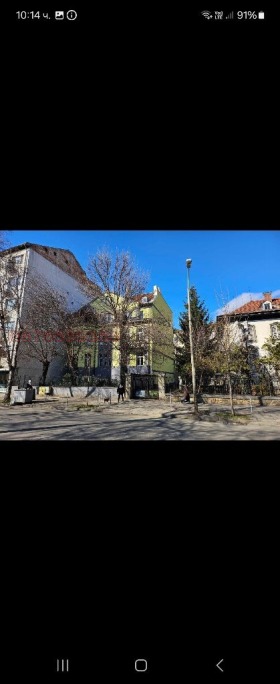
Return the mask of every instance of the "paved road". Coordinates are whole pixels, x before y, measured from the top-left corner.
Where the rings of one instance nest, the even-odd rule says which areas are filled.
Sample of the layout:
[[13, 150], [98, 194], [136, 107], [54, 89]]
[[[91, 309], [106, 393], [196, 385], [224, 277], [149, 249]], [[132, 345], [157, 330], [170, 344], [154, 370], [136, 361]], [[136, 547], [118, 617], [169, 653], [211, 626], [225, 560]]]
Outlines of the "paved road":
[[[238, 412], [249, 415], [249, 424], [225, 424], [221, 422], [212, 422], [205, 417], [201, 421], [194, 420], [191, 406], [170, 406], [165, 403], [148, 402], [141, 404], [137, 401], [126, 402], [122, 405], [102, 406], [100, 412], [77, 410], [74, 405], [64, 400], [63, 402], [36, 402], [31, 405], [21, 405], [9, 407], [0, 407], [0, 440], [85, 440], [102, 441], [106, 440], [139, 441], [199, 441], [220, 440], [241, 441], [280, 440], [280, 407], [257, 407], [251, 415], [248, 409], [240, 408]], [[205, 409], [200, 407], [201, 415]]]

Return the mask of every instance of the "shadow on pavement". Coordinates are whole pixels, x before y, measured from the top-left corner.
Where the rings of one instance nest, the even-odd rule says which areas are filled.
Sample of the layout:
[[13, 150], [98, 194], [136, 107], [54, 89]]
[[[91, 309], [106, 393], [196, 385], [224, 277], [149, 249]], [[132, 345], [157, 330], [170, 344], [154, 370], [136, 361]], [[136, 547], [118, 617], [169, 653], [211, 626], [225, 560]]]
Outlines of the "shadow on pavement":
[[264, 428], [263, 424], [256, 421], [247, 425], [235, 424], [214, 423], [206, 421], [196, 421], [190, 415], [162, 418], [121, 418], [117, 416], [106, 416], [92, 413], [77, 417], [76, 413], [64, 411], [54, 416], [52, 413], [35, 415], [25, 413], [22, 427], [18, 419], [18, 415], [7, 416], [6, 424], [3, 430], [3, 420], [0, 439], [15, 440], [45, 440], [98, 441], [110, 440], [115, 441], [181, 441], [185, 440], [200, 441], [209, 441], [226, 440], [237, 441], [244, 440], [248, 441], [257, 440], [280, 440], [279, 428], [269, 425]]

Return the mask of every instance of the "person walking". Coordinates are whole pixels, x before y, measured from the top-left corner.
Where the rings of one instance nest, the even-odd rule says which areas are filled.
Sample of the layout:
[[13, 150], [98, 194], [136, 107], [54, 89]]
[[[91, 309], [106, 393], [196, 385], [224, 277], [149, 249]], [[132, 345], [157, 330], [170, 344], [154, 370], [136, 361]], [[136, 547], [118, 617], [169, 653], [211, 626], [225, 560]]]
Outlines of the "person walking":
[[187, 385], [185, 385], [184, 388], [184, 396], [182, 400], [180, 401], [185, 402], [189, 403], [190, 401], [190, 397], [189, 390]]
[[120, 382], [117, 388], [118, 398], [118, 404], [120, 400], [120, 397], [122, 397], [122, 401], [124, 401], [124, 387], [122, 383], [123, 382]]

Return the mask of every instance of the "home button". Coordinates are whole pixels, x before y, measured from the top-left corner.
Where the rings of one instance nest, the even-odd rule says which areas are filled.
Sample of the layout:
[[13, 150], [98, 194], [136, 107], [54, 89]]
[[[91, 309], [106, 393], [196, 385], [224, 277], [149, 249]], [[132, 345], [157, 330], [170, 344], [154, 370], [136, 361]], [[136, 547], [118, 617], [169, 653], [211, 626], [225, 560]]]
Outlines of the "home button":
[[143, 672], [147, 671], [147, 661], [144, 659], [139, 659], [135, 660], [135, 670], [138, 672]]

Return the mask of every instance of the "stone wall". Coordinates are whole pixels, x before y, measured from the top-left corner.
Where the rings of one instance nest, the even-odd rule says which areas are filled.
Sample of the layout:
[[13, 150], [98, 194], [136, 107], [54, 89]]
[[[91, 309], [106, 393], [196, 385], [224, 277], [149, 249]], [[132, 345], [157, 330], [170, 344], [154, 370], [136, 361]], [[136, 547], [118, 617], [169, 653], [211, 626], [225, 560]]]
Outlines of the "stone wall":
[[[262, 396], [240, 395], [233, 395], [233, 404], [242, 406], [243, 405], [247, 405], [249, 404], [253, 406], [263, 405], [266, 406], [280, 406], [280, 397], [268, 396]], [[230, 399], [228, 395], [220, 395], [216, 396], [203, 394], [203, 402], [207, 404], [217, 404], [230, 405]]]

